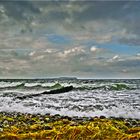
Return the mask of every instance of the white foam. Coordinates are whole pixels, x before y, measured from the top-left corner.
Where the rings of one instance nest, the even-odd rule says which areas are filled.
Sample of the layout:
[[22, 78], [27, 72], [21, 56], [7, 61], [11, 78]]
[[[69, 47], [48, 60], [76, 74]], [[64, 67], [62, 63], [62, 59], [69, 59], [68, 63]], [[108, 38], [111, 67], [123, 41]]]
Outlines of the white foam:
[[45, 83], [42, 83], [41, 86], [44, 87], [50, 87], [54, 85], [56, 83], [52, 82], [51, 83], [49, 82]]
[[25, 83], [24, 86], [27, 87], [34, 87], [42, 84], [40, 83]]
[[138, 94], [139, 90], [137, 91], [108, 91], [108, 92], [100, 90], [95, 90], [97, 91], [88, 91], [90, 92], [84, 91], [74, 91], [62, 94], [50, 95], [45, 95], [28, 99], [23, 100], [15, 99], [12, 97], [0, 97], [0, 111], [8, 111], [12, 112], [14, 111], [26, 113], [37, 113], [46, 114], [44, 113], [58, 114], [72, 116], [88, 116], [86, 117], [93, 116], [97, 116], [104, 115], [108, 117], [111, 116], [117, 117], [136, 118], [140, 119], [140, 105], [139, 103], [140, 95]]
[[2, 81], [1, 83], [0, 81], [0, 88], [13, 87], [17, 86], [22, 84], [24, 82], [6, 82]]

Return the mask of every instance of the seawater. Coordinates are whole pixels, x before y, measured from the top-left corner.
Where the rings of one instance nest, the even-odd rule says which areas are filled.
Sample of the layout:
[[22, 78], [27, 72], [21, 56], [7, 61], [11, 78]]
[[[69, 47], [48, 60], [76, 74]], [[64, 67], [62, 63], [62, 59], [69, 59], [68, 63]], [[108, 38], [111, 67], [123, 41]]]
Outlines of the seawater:
[[[0, 79], [0, 112], [6, 111], [7, 112], [15, 112], [30, 113], [34, 114], [38, 113], [43, 114], [49, 113], [52, 114], [58, 114], [72, 116], [88, 116], [86, 117], [94, 116], [98, 116], [103, 115], [107, 117], [112, 117], [110, 116], [116, 117], [135, 118], [140, 119], [140, 79], [125, 79], [121, 80], [117, 79], [109, 80], [87, 80], [83, 79], [65, 80], [53, 79], [23, 80], [18, 79], [12, 80], [4, 80]], [[50, 90], [49, 86], [50, 87], [58, 83], [63, 86], [67, 86], [71, 85], [75, 88], [71, 91], [66, 93], [62, 93], [53, 95], [53, 94], [44, 95], [37, 97], [28, 98], [21, 100], [15, 97], [31, 94], [35, 94]], [[123, 85], [123, 87], [118, 89], [117, 88], [118, 85]]]

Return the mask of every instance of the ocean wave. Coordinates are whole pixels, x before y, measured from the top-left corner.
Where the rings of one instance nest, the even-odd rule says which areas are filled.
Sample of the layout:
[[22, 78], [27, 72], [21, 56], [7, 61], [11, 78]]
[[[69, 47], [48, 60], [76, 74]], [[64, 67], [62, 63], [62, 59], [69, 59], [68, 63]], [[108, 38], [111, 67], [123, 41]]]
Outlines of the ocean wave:
[[[139, 104], [140, 96], [140, 81], [136, 81], [134, 80], [130, 82], [120, 81], [87, 81], [89, 80], [83, 81], [46, 81], [24, 80], [16, 81], [0, 81], [0, 111], [14, 112], [12, 111], [27, 113], [36, 113], [47, 114], [45, 113], [58, 114], [72, 116], [98, 116], [103, 115], [109, 117], [109, 116], [120, 117], [140, 118], [140, 102]], [[32, 94], [37, 94], [55, 89], [62, 88], [60, 87], [73, 86], [74, 88], [72, 91], [60, 94], [44, 94], [41, 96], [29, 98], [22, 100], [16, 97]]]
[[33, 83], [19, 82], [0, 82], [0, 89], [13, 89], [11, 88], [15, 89], [13, 88], [19, 89], [23, 89], [21, 88], [26, 89], [32, 89], [45, 88], [52, 89], [61, 87], [62, 85], [58, 83]]
[[84, 90], [134, 90], [138, 88], [136, 85], [119, 83], [116, 83], [112, 84], [106, 84], [102, 85], [88, 86], [88, 85], [76, 87], [75, 89]]
[[0, 81], [0, 88], [6, 88], [17, 87], [24, 86], [24, 83], [22, 82], [6, 82], [2, 81], [1, 83]]
[[41, 89], [54, 89], [67, 86], [72, 86], [75, 88], [73, 89], [80, 90], [132, 90], [140, 88], [135, 84], [118, 83], [85, 83], [87, 84], [83, 83], [66, 83], [50, 82], [52, 83], [47, 82], [43, 83], [39, 82], [34, 82], [30, 83], [26, 82], [0, 82], [0, 89], [36, 89], [34, 90]]
[[107, 117], [113, 116], [115, 117], [136, 118], [140, 118], [140, 109], [139, 100], [140, 96], [133, 91], [129, 92], [125, 91], [124, 90], [123, 95], [121, 91], [110, 91], [106, 93], [105, 91], [103, 92], [98, 91], [94, 92], [72, 91], [64, 94], [48, 95], [44, 95], [40, 97], [38, 97], [28, 98], [24, 100], [19, 100], [18, 98], [10, 97], [0, 97], [0, 111], [2, 111], [13, 112], [13, 111], [25, 113], [32, 113], [32, 114], [36, 113], [47, 114], [45, 113], [58, 114], [72, 116], [88, 116], [86, 117], [93, 116], [99, 116], [103, 115]]

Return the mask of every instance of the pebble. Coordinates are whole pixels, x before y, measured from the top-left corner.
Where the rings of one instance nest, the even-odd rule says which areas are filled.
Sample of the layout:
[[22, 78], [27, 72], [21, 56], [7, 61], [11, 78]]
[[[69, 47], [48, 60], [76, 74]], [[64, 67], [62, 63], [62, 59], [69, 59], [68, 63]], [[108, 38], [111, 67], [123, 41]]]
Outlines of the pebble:
[[72, 119], [72, 118], [68, 116], [61, 116], [61, 119], [68, 119], [70, 122]]
[[[82, 124], [87, 122], [96, 120], [97, 119], [105, 119], [106, 117], [102, 115], [103, 116], [97, 117], [99, 116], [89, 117], [81, 117], [75, 116], [71, 117], [67, 116], [62, 116], [59, 114], [54, 115], [50, 115], [50, 113], [46, 113], [45, 115], [37, 114], [32, 114], [24, 113], [26, 114], [21, 113], [17, 113], [15, 112], [11, 113], [7, 112], [0, 112], [0, 116], [2, 119], [0, 121], [1, 125], [6, 127], [10, 125], [10, 126], [13, 125], [18, 124], [18, 122], [20, 122], [22, 126], [23, 123], [32, 124], [39, 123], [43, 125], [43, 124], [52, 123], [56, 121], [61, 120], [65, 123], [63, 124], [69, 124], [69, 122], [71, 126], [75, 126], [79, 124]], [[125, 125], [129, 127], [140, 127], [140, 120], [138, 119], [129, 118], [117, 117], [119, 118], [114, 117], [110, 117], [110, 119], [120, 121], [125, 121]]]
[[44, 130], [51, 130], [54, 129], [50, 126], [44, 126]]
[[105, 119], [107, 117], [103, 116], [100, 116], [100, 119]]
[[78, 126], [78, 123], [74, 122], [72, 122], [71, 121], [70, 126]]
[[133, 120], [131, 122], [132, 125], [137, 125], [137, 121]]
[[132, 126], [131, 125], [131, 123], [127, 122], [124, 124], [128, 127]]

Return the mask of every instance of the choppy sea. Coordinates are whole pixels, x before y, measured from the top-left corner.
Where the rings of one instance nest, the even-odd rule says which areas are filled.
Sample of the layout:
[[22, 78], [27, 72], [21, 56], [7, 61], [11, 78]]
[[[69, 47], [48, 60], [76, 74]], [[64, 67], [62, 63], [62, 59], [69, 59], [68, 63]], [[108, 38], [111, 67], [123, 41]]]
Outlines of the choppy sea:
[[[99, 116], [103, 115], [107, 117], [112, 117], [110, 116], [116, 117], [135, 118], [140, 119], [140, 79], [125, 79], [121, 80], [117, 79], [107, 80], [100, 80], [70, 79], [66, 80], [54, 79], [42, 79], [34, 80], [30, 79], [26, 80], [14, 79], [16, 80], [0, 79], [0, 112], [13, 112], [32, 113], [34, 114], [39, 113], [44, 114], [48, 113], [53, 114], [58, 114], [72, 116]], [[31, 94], [36, 94], [41, 93], [45, 91], [49, 91], [51, 87], [55, 85], [57, 82], [62, 86], [67, 86], [71, 85], [75, 88], [72, 91], [64, 93], [56, 94], [52, 94], [42, 95], [38, 97], [27, 98], [22, 100], [17, 98], [17, 97], [26, 95]]]

